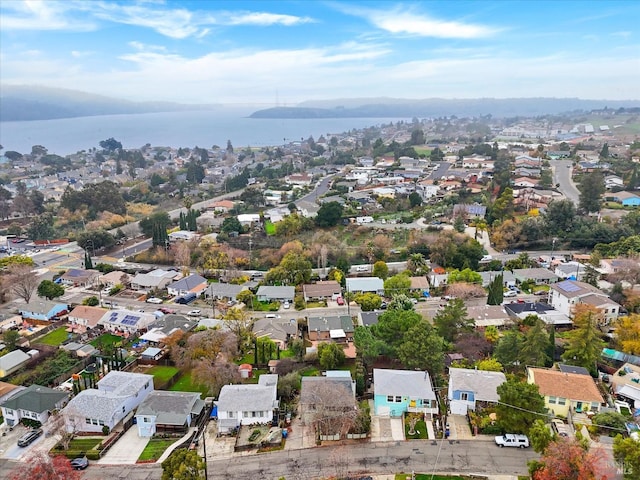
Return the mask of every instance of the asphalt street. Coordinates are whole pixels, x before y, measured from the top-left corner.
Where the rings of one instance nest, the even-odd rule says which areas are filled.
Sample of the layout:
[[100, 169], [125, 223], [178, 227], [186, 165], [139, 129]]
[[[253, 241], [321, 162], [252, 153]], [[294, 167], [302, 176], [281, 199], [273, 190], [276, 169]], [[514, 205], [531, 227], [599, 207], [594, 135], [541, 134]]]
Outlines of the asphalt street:
[[[452, 442], [446, 440], [373, 443], [325, 447], [300, 450], [287, 450], [261, 454], [247, 455], [207, 462], [208, 480], [247, 479], [275, 480], [283, 476], [290, 480], [308, 480], [334, 476], [365, 474], [390, 474], [402, 472], [445, 473], [527, 475], [527, 461], [539, 457], [530, 449], [502, 449], [497, 447], [490, 438], [466, 441]], [[92, 465], [84, 473], [83, 478], [89, 480], [116, 479], [139, 480], [159, 479], [161, 475], [161, 465], [112, 466]]]
[[573, 169], [571, 160], [558, 160], [553, 162], [554, 168], [554, 175], [555, 183], [559, 185], [558, 189], [564, 194], [566, 198], [570, 200], [577, 205], [579, 202], [579, 197], [580, 193], [571, 177]]

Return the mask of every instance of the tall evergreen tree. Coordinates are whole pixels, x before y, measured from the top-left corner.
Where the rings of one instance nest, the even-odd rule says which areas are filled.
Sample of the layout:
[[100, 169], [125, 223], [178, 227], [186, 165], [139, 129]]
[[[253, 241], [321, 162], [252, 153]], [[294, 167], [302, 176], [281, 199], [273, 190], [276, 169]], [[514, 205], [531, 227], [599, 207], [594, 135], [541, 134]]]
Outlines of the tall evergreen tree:
[[504, 299], [503, 288], [503, 274], [498, 274], [490, 283], [488, 288], [488, 292], [487, 305], [501, 305]]
[[520, 354], [520, 361], [522, 365], [540, 366], [544, 366], [549, 360], [548, 354], [549, 336], [544, 327], [544, 323], [539, 319], [526, 333]]
[[565, 351], [562, 357], [564, 361], [570, 364], [581, 366], [589, 370], [593, 376], [597, 375], [597, 368], [596, 363], [606, 343], [602, 340], [600, 331], [597, 325], [601, 314], [593, 306], [582, 304], [577, 304], [574, 318], [574, 323], [575, 329], [568, 333], [567, 343]]
[[85, 254], [84, 265], [85, 269], [93, 269], [93, 265], [91, 257], [88, 251], [89, 250], [85, 250]]

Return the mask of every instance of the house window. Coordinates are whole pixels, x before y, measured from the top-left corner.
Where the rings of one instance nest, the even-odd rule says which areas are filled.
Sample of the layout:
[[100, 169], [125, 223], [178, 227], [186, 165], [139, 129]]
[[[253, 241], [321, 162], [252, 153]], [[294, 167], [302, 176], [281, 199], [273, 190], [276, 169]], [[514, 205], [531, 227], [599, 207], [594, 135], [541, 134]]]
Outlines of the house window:
[[249, 413], [250, 412], [247, 411], [243, 412], [243, 416], [244, 418], [248, 418], [249, 417]]
[[228, 411], [228, 416], [230, 419], [234, 418], [234, 412], [230, 411], [229, 413]]
[[387, 397], [387, 402], [391, 403], [394, 402], [394, 396], [390, 395], [388, 396]]
[[469, 400], [467, 392], [461, 392], [460, 396], [460, 400], [464, 401], [468, 401]]
[[149, 423], [151, 422], [149, 417], [143, 417], [143, 422], [145, 423]]
[[99, 420], [98, 423], [98, 425], [103, 426], [105, 425], [103, 420]]
[[402, 397], [400, 396], [395, 396], [395, 402], [397, 403], [401, 403], [402, 401]]
[[600, 405], [600, 404], [596, 402], [592, 402], [591, 405], [591, 410], [593, 410], [597, 411], [599, 409]]
[[91, 424], [91, 419], [89, 418], [85, 418], [85, 423], [87, 424]]
[[548, 403], [551, 404], [556, 404], [556, 397], [554, 396], [549, 396], [548, 399]]
[[566, 403], [566, 399], [561, 397], [558, 397], [558, 405], [565, 405]]
[[253, 411], [251, 413], [252, 418], [255, 418], [257, 416], [257, 412]]
[[125, 413], [125, 406], [122, 407], [122, 412]]

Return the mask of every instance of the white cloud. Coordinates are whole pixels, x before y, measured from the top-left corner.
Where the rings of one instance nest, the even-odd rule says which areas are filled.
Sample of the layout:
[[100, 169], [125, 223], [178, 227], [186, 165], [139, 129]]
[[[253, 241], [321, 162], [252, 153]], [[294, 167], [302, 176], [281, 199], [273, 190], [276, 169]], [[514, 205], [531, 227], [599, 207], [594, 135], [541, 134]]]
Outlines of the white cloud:
[[426, 37], [472, 39], [493, 36], [498, 30], [487, 26], [457, 21], [439, 19], [417, 12], [414, 7], [396, 7], [392, 9], [379, 10], [364, 8], [339, 6], [335, 7], [345, 13], [364, 18], [376, 27], [380, 29], [396, 35], [406, 35]]
[[228, 20], [221, 22], [228, 25], [250, 25], [263, 26], [278, 25], [291, 26], [314, 22], [313, 18], [307, 17], [300, 17], [291, 15], [279, 14], [275, 14], [264, 12], [243, 12], [239, 13], [231, 13]]
[[8, 1], [2, 2], [0, 10], [0, 24], [4, 30], [54, 30], [87, 31], [93, 30], [97, 27], [95, 23], [78, 15], [80, 9], [76, 9], [77, 3], [73, 1], [37, 0], [25, 0], [23, 1]]
[[615, 37], [629, 38], [632, 34], [632, 32], [630, 31], [620, 31], [616, 32], [613, 32], [611, 35]]
[[138, 51], [149, 51], [164, 52], [167, 50], [166, 47], [159, 45], [151, 45], [136, 41], [131, 41], [127, 44]]
[[82, 51], [74, 50], [72, 51], [71, 52], [71, 56], [75, 58], [84, 58], [95, 54], [95, 52], [93, 51]]

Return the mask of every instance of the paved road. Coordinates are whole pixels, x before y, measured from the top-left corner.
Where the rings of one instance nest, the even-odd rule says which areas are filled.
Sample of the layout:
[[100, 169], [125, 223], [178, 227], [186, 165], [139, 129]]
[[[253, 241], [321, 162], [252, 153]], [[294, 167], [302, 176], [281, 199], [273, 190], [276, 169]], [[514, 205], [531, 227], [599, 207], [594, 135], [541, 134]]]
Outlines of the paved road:
[[429, 176], [428, 178], [434, 180], [440, 180], [446, 173], [452, 165], [451, 163], [447, 162], [433, 162], [433, 164], [438, 166]]
[[[539, 457], [530, 449], [501, 449], [495, 446], [491, 440], [475, 440], [457, 442], [439, 441], [434, 445], [429, 441], [392, 442], [370, 443], [346, 446], [324, 447], [300, 450], [290, 450], [229, 458], [208, 462], [208, 480], [242, 479], [253, 478], [264, 480], [275, 480], [283, 476], [289, 479], [311, 480], [331, 476], [345, 476], [349, 474], [389, 474], [413, 470], [426, 473], [441, 472], [488, 474], [527, 474], [527, 461]], [[160, 465], [116, 466], [91, 465], [84, 473], [83, 478], [90, 480], [114, 479], [143, 480], [159, 479], [161, 475]]]
[[554, 164], [554, 175], [555, 183], [559, 185], [559, 190], [564, 194], [566, 198], [570, 200], [577, 205], [579, 202], [579, 197], [580, 193], [571, 177], [573, 169], [571, 160], [557, 160]]

